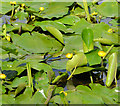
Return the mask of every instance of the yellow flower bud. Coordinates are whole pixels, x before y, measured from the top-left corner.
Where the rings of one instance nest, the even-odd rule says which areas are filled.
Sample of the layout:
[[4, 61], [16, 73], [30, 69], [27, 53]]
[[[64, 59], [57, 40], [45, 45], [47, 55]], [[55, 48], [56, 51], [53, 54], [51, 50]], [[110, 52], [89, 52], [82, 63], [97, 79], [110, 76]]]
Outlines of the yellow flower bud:
[[71, 53], [67, 53], [66, 56], [68, 58], [72, 58], [73, 56], [73, 54]]
[[21, 7], [24, 7], [25, 6], [24, 2], [22, 5], [21, 3]]
[[3, 79], [7, 78], [6, 77], [6, 75], [4, 74], [0, 74], [0, 78]]
[[5, 37], [10, 43], [10, 35], [6, 34], [8, 35]]
[[14, 2], [10, 1], [11, 6], [12, 5], [16, 5], [16, 1], [12, 1]]
[[103, 51], [99, 51], [98, 54], [100, 57], [103, 57], [107, 54]]
[[93, 15], [94, 16], [98, 14], [98, 13], [94, 11], [91, 15]]
[[44, 7], [40, 7], [39, 10], [42, 11], [44, 10]]
[[59, 94], [64, 93], [65, 96], [67, 96], [67, 93], [64, 91], [60, 91]]
[[35, 20], [35, 16], [31, 15], [32, 22], [33, 21]]
[[107, 31], [110, 33], [114, 32], [113, 31], [113, 29], [111, 28]]

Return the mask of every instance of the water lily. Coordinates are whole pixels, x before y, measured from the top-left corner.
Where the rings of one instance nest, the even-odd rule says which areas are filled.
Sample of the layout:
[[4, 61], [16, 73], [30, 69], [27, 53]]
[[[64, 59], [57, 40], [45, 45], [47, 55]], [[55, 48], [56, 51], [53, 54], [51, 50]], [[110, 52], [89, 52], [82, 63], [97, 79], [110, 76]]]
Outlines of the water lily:
[[44, 7], [40, 7], [39, 10], [42, 11], [44, 10]]
[[59, 94], [64, 93], [65, 96], [67, 96], [67, 93], [64, 91], [60, 91]]
[[93, 15], [94, 16], [98, 14], [98, 13], [94, 11], [91, 15]]
[[10, 1], [11, 6], [12, 5], [16, 5], [16, 1], [12, 1], [14, 2]]
[[11, 39], [9, 34], [6, 35], [8, 36], [4, 37], [10, 42], [10, 38]]
[[114, 32], [113, 31], [113, 29], [111, 28], [107, 31], [110, 33]]
[[35, 20], [35, 16], [31, 15], [32, 22], [33, 21]]
[[103, 51], [99, 51], [98, 54], [100, 57], [104, 57], [106, 54], [107, 53]]
[[73, 56], [73, 54], [71, 53], [67, 53], [66, 56], [68, 58], [72, 58]]
[[20, 5], [23, 7], [26, 5], [24, 3]]
[[0, 78], [3, 79], [7, 78], [6, 77], [6, 75], [4, 74], [0, 74]]

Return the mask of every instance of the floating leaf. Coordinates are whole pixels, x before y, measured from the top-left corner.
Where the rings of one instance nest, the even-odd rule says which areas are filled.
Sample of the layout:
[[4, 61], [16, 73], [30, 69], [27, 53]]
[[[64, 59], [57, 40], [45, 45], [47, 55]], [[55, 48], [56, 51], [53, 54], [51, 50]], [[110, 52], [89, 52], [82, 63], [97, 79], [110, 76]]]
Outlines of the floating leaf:
[[46, 99], [42, 94], [41, 92], [38, 91], [40, 90], [36, 91], [31, 100], [32, 104], [44, 104], [44, 103]]
[[13, 81], [12, 84], [12, 87], [17, 87], [22, 83], [26, 83], [28, 79], [28, 78], [29, 77], [25, 76], [20, 78], [16, 77]]
[[[84, 45], [83, 43], [84, 51], [85, 52], [89, 51], [93, 49], [93, 40], [94, 36], [93, 35], [93, 31], [91, 29], [85, 28], [84, 30], [83, 28], [82, 34], [82, 38]], [[86, 47], [87, 48], [84, 47], [85, 45]], [[87, 49], [88, 49], [88, 50], [87, 51]]]
[[66, 36], [64, 37], [65, 43], [64, 52], [63, 50], [64, 54], [71, 53], [75, 51], [81, 51], [79, 50], [83, 51], [83, 47], [82, 38], [80, 35], [76, 35], [72, 36]]
[[108, 1], [102, 3], [101, 5], [97, 5], [97, 7], [96, 7], [98, 11], [102, 16], [109, 17], [117, 17], [118, 15], [117, 10], [118, 12], [118, 2], [116, 0], [112, 0], [109, 2], [110, 1], [106, 2]]
[[[49, 52], [53, 49], [52, 48], [56, 50], [57, 49], [59, 49], [60, 50], [62, 46], [60, 43], [53, 39], [44, 35], [45, 34], [40, 34], [36, 32], [34, 32], [33, 31], [32, 36], [28, 33], [25, 33], [21, 35], [23, 36], [16, 35], [18, 34], [14, 35], [11, 35], [14, 43], [15, 44], [19, 46], [27, 51], [34, 53], [42, 53]], [[54, 44], [53, 42], [54, 40]], [[55, 47], [57, 48], [54, 48]]]
[[75, 71], [73, 75], [80, 74], [81, 73], [88, 72], [94, 69], [95, 68], [89, 67], [78, 67]]
[[17, 94], [19, 94], [26, 86], [26, 84], [25, 83], [21, 83], [21, 85], [20, 83], [15, 92], [15, 96], [17, 96]]
[[76, 23], [76, 24], [69, 28], [72, 29], [75, 33], [76, 34], [81, 34], [83, 29], [88, 28], [86, 27], [90, 28], [91, 26], [92, 25], [85, 20], [86, 19], [81, 19], [81, 20]]
[[62, 33], [57, 29], [53, 27], [46, 27], [47, 30], [56, 38], [63, 44], [64, 44], [63, 37]]
[[28, 18], [29, 14], [26, 12], [22, 11], [18, 11], [14, 16], [17, 18], [19, 18], [19, 20], [23, 20], [27, 18]]
[[[39, 17], [46, 18], [52, 19], [50, 18], [56, 17], [57, 18], [62, 17], [62, 16], [67, 14], [69, 9], [68, 6], [72, 5], [72, 2], [58, 2], [60, 3], [56, 2], [52, 2], [48, 3], [48, 8], [47, 8], [42, 12], [40, 13], [42, 14], [35, 13], [33, 13]], [[44, 5], [43, 4], [43, 6], [44, 6]]]
[[34, 25], [36, 26], [40, 26], [44, 32], [45, 31], [48, 29], [45, 27], [52, 27], [56, 28], [61, 31], [66, 32], [64, 33], [68, 32], [67, 27], [63, 24], [61, 22], [49, 21], [43, 21], [41, 22], [35, 21]]
[[13, 97], [9, 95], [4, 94], [0, 97], [2, 97], [2, 102], [1, 100], [2, 104], [14, 104], [15, 102], [15, 98], [13, 98]]
[[79, 20], [80, 22], [80, 18], [74, 15], [68, 15], [70, 16], [66, 16], [61, 19], [57, 20], [60, 22], [64, 24], [73, 25], [75, 25]]
[[101, 57], [98, 55], [99, 49], [94, 49], [96, 50], [93, 50], [85, 54], [87, 58], [88, 62], [90, 66], [93, 65], [100, 64], [101, 62]]
[[109, 87], [112, 83], [115, 77], [116, 77], [117, 69], [117, 53], [112, 53], [110, 57], [109, 56], [108, 65], [109, 63], [108, 69], [106, 81], [106, 85]]
[[50, 63], [50, 66], [55, 69], [66, 69], [66, 66], [67, 60], [62, 60], [58, 61], [54, 61]]
[[32, 95], [32, 91], [31, 87], [26, 87], [26, 88], [23, 94], [20, 95], [15, 98], [15, 103], [18, 104], [31, 104], [32, 103], [31, 100]]
[[87, 63], [87, 59], [84, 53], [83, 52], [79, 53], [73, 56], [73, 57], [70, 61], [69, 59], [66, 65], [66, 69], [67, 71], [71, 71], [74, 67], [79, 66], [86, 65]]

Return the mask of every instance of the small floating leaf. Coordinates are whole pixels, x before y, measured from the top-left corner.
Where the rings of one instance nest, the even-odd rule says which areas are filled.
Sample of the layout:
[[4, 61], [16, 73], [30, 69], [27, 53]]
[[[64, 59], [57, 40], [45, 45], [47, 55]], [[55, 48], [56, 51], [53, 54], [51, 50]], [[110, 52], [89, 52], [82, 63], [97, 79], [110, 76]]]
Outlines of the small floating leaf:
[[117, 53], [112, 53], [109, 58], [108, 63], [109, 65], [107, 75], [106, 81], [106, 85], [109, 87], [112, 83], [114, 79], [116, 76], [115, 75], [117, 74], [115, 74], [117, 71]]
[[63, 37], [62, 33], [57, 29], [53, 27], [46, 27], [47, 30], [56, 38], [63, 44], [64, 44]]
[[93, 31], [91, 29], [85, 28], [84, 30], [83, 28], [82, 34], [82, 38], [86, 45], [89, 50], [90, 48], [91, 43], [93, 43], [93, 39], [94, 35], [93, 37]]

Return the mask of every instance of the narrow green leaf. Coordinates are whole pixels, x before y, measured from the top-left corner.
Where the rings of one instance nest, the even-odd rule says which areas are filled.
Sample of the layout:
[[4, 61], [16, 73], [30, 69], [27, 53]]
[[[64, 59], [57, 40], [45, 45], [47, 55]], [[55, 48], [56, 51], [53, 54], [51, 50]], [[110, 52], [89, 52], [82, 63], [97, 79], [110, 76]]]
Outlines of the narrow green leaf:
[[107, 75], [106, 81], [106, 85], [109, 87], [112, 83], [114, 79], [116, 76], [115, 75], [117, 74], [115, 74], [117, 71], [117, 53], [112, 53], [109, 58], [108, 63], [109, 65]]
[[91, 71], [91, 70], [95, 68], [89, 67], [78, 67], [75, 71], [73, 75], [79, 74], [82, 73]]
[[66, 69], [67, 71], [71, 71], [75, 66], [80, 66], [88, 64], [87, 63], [87, 59], [84, 53], [82, 52], [79, 53], [73, 56], [74, 57], [70, 60], [68, 60], [66, 67]]
[[57, 39], [63, 44], [64, 44], [63, 37], [62, 33], [57, 29], [53, 27], [46, 27], [47, 30]]
[[93, 40], [95, 41], [93, 42], [99, 42], [103, 44], [113, 44], [113, 42], [111, 40], [103, 38], [98, 38]]

